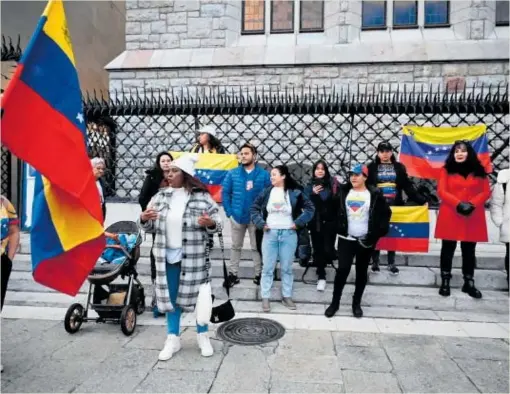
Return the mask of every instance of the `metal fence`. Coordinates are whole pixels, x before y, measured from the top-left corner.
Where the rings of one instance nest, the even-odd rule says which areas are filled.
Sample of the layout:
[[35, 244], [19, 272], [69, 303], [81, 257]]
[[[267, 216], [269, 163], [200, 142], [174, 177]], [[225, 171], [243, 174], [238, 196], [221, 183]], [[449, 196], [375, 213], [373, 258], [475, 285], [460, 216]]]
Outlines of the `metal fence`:
[[[335, 92], [318, 89], [280, 89], [274, 90], [250, 88], [205, 88], [199, 93], [181, 89], [168, 92], [145, 91], [113, 92], [109, 99], [87, 96], [84, 100], [91, 156], [105, 157], [108, 169], [107, 182], [107, 197], [118, 200], [136, 200], [144, 178], [144, 171], [152, 166], [157, 153], [164, 150], [188, 151], [196, 141], [198, 128], [206, 123], [217, 126], [219, 140], [229, 153], [237, 153], [241, 144], [247, 141], [257, 146], [260, 162], [267, 166], [279, 163], [288, 163], [295, 178], [303, 184], [309, 180], [313, 163], [321, 158], [330, 164], [332, 172], [344, 178], [351, 162], [367, 162], [375, 156], [377, 143], [388, 139], [398, 151], [402, 125], [409, 124], [424, 126], [449, 126], [486, 124], [492, 160], [496, 171], [508, 166], [509, 124], [508, 85], [465, 88], [454, 93], [443, 92], [442, 87], [416, 86], [395, 86], [391, 91], [379, 92], [376, 87]], [[435, 195], [433, 182], [413, 179], [425, 193], [424, 186]]]
[[[10, 199], [12, 198], [12, 176], [13, 174], [12, 157], [10, 153], [6, 148], [2, 146], [0, 155], [1, 161], [0, 174], [1, 194]], [[19, 36], [16, 44], [13, 43], [12, 38], [2, 35], [1, 50], [1, 62], [16, 62], [20, 60], [22, 53], [20, 45], [20, 38]], [[11, 71], [2, 66], [2, 72], [1, 76], [2, 80], [2, 88], [8, 79]], [[2, 92], [3, 94], [3, 87]]]

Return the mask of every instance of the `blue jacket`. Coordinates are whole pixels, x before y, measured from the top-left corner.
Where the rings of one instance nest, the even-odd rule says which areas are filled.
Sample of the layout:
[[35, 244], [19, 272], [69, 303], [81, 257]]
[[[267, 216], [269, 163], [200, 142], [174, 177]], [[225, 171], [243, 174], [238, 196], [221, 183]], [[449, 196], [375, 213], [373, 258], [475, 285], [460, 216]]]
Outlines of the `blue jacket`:
[[[289, 191], [289, 196], [292, 208], [292, 216], [295, 224], [298, 229], [305, 227], [313, 218], [315, 209], [313, 204], [311, 201], [301, 190], [295, 189]], [[270, 186], [262, 193], [257, 197], [250, 210], [252, 221], [258, 229], [263, 229], [268, 215], [267, 209], [266, 209], [272, 188], [272, 186]]]
[[[249, 175], [242, 165], [228, 172], [222, 184], [222, 201], [227, 217], [231, 217], [239, 224], [250, 224], [250, 208], [255, 200], [262, 191], [270, 185], [270, 176], [268, 172], [257, 164], [253, 170]], [[247, 183], [250, 179], [253, 183], [252, 190], [247, 191]]]

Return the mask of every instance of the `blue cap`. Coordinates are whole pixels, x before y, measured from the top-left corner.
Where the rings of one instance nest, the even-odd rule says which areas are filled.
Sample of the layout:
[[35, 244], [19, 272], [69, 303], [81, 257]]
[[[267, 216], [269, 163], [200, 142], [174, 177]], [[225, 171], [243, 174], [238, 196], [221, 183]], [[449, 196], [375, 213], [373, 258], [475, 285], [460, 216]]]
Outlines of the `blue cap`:
[[350, 175], [351, 174], [361, 175], [362, 174], [367, 177], [368, 175], [368, 170], [366, 166], [358, 163], [352, 165], [350, 170], [349, 171]]

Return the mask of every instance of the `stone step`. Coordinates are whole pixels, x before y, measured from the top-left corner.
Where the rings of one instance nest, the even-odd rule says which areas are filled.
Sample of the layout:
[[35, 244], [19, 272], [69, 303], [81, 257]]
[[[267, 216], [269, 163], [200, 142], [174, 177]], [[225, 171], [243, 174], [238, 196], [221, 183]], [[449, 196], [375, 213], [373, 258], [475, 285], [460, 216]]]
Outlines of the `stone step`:
[[[398, 275], [392, 275], [385, 266], [381, 266], [381, 271], [377, 273], [369, 272], [369, 284], [391, 286], [423, 286], [436, 287], [441, 283], [440, 272], [439, 268], [402, 266]], [[481, 289], [502, 290], [507, 289], [506, 272], [499, 270], [482, 269], [476, 272], [475, 279], [477, 287]], [[12, 279], [16, 277], [27, 280], [31, 280], [31, 269], [30, 255], [16, 255]], [[145, 284], [150, 284], [150, 263], [148, 258], [140, 258], [137, 268], [139, 279]], [[254, 275], [253, 264], [249, 261], [241, 261], [238, 275], [240, 279], [250, 281]], [[222, 260], [212, 260], [212, 278], [223, 278]], [[463, 283], [461, 269], [453, 268], [451, 286], [455, 288], [461, 287]], [[294, 281], [301, 282], [305, 269], [298, 264], [294, 264]], [[308, 284], [316, 281], [316, 271], [313, 266], [308, 271], [304, 279]], [[332, 267], [326, 268], [328, 282], [333, 282], [336, 273]], [[354, 266], [348, 278], [348, 283], [353, 283], [355, 276]]]
[[[386, 307], [421, 310], [444, 311], [459, 311], [477, 313], [494, 313], [508, 316], [508, 293], [499, 291], [484, 290], [482, 299], [474, 300], [456, 288], [452, 290], [452, 295], [448, 297], [442, 297], [438, 295], [437, 288], [432, 288], [412, 286], [380, 286], [368, 285], [363, 298], [363, 305], [376, 308]], [[322, 308], [330, 302], [332, 297], [332, 285], [328, 285], [325, 292], [318, 292], [314, 286], [296, 282], [294, 286], [293, 297], [295, 301], [301, 304], [319, 304], [318, 309]], [[23, 302], [23, 296], [16, 296], [12, 293], [42, 293], [59, 294], [52, 290], [34, 282], [29, 272], [15, 271], [12, 275], [9, 286], [10, 297], [18, 297], [16, 302]], [[260, 296], [258, 286], [254, 285], [251, 281], [245, 280], [231, 289], [231, 299], [238, 301], [260, 301]], [[225, 299], [226, 295], [222, 285], [222, 279], [215, 277], [212, 281], [213, 293], [220, 299]], [[354, 285], [347, 284], [344, 291], [343, 303], [349, 305], [352, 297]], [[276, 301], [281, 299], [280, 292], [281, 282], [275, 282], [272, 292], [271, 299]], [[147, 296], [152, 295], [152, 286], [143, 280]], [[85, 294], [90, 286], [86, 282], [80, 289], [79, 295]], [[27, 305], [31, 303], [31, 299], [26, 300]], [[34, 296], [34, 303], [38, 298]], [[121, 283], [120, 279], [115, 283]]]
[[[414, 266], [439, 267], [440, 248], [441, 244], [436, 242], [431, 242], [429, 252], [427, 253], [399, 253], [396, 257], [396, 264], [400, 266]], [[504, 260], [505, 250], [503, 244], [481, 244], [477, 246], [477, 265], [478, 269], [504, 269]], [[21, 240], [19, 253], [22, 255], [29, 255], [31, 250], [29, 236], [25, 233]], [[251, 261], [253, 253], [250, 248], [249, 243], [245, 240], [242, 251], [241, 259]], [[141, 250], [141, 258], [148, 258], [150, 253], [151, 245], [148, 240], [142, 243]], [[462, 263], [460, 248], [458, 246], [453, 261], [453, 267], [460, 268]], [[210, 254], [212, 259], [222, 259], [222, 254], [218, 246], [218, 241]], [[225, 258], [230, 260], [231, 252], [231, 241], [225, 238]], [[382, 252], [381, 262], [386, 263], [385, 251]]]
[[[377, 318], [396, 319], [430, 320], [437, 321], [468, 321], [479, 322], [508, 323], [508, 315], [499, 313], [486, 313], [469, 311], [441, 311], [385, 306], [364, 306], [364, 316]], [[85, 305], [87, 298], [87, 294], [80, 294], [75, 297], [53, 292], [23, 292], [9, 291], [6, 296], [5, 304], [9, 306], [47, 308], [67, 308], [75, 302]], [[310, 315], [323, 316], [328, 304], [297, 303], [298, 308], [294, 312], [288, 309], [279, 302], [271, 302], [271, 313], [300, 316]], [[232, 300], [236, 313], [261, 313], [261, 301], [254, 301]], [[342, 304], [336, 316], [352, 316], [350, 304], [346, 302]], [[147, 314], [150, 314], [150, 306], [151, 298], [146, 296]]]

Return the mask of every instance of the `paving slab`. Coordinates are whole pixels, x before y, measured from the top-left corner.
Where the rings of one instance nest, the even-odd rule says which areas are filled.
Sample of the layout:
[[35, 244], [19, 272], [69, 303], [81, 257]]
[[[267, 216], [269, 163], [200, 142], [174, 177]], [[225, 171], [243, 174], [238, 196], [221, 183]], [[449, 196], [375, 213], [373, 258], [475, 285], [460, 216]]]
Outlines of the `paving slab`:
[[331, 333], [334, 343], [337, 348], [345, 346], [366, 347], [380, 347], [381, 345], [379, 339], [381, 334], [369, 333], [347, 332], [334, 332]]
[[458, 360], [456, 357], [455, 361], [463, 371], [475, 385], [480, 392], [485, 393], [506, 393], [510, 392], [509, 383], [509, 365], [508, 360], [475, 360], [463, 358]]
[[258, 347], [250, 347], [232, 346], [228, 348], [228, 352], [224, 358], [215, 380], [211, 388], [211, 393], [268, 393], [272, 372], [267, 359], [268, 357], [262, 348]]
[[112, 354], [107, 360], [100, 363], [98, 367], [91, 375], [87, 376], [86, 380], [76, 388], [75, 392], [80, 393], [97, 393], [101, 392], [106, 393], [126, 393], [133, 392], [136, 387], [143, 381], [152, 370], [153, 366], [157, 363], [157, 358], [158, 352], [153, 350], [130, 349], [124, 348]]
[[153, 369], [147, 376], [136, 388], [134, 392], [139, 393], [206, 393], [210, 388], [215, 378], [215, 372], [195, 371], [175, 371], [163, 369]]
[[318, 384], [314, 383], [298, 382], [279, 380], [272, 380], [270, 392], [271, 394], [286, 393], [290, 394], [325, 393], [329, 394], [334, 393], [345, 393], [343, 384], [334, 384], [328, 383]]
[[385, 350], [379, 347], [367, 347], [345, 346], [336, 346], [336, 351], [339, 364], [341, 369], [374, 372], [388, 372], [392, 371], [393, 367], [386, 354]]
[[269, 364], [271, 368], [272, 375], [281, 380], [321, 384], [325, 383], [342, 384], [342, 378], [339, 372], [341, 368], [337, 356], [318, 356], [311, 354], [306, 357], [294, 354], [276, 354], [269, 358]]
[[279, 345], [275, 351], [275, 355], [287, 355], [306, 356], [310, 355], [325, 356], [334, 356], [335, 354], [334, 343], [330, 332], [326, 331], [316, 331], [297, 330], [286, 332], [285, 336], [278, 341]]
[[455, 358], [463, 358], [468, 359], [476, 363], [474, 360], [497, 360], [508, 361], [509, 357], [509, 351], [508, 344], [502, 340], [496, 340], [484, 338], [446, 338], [438, 337], [437, 340], [450, 357]]
[[363, 371], [343, 370], [342, 373], [344, 379], [345, 391], [347, 393], [398, 393], [402, 392], [396, 376], [390, 373], [371, 372]]

